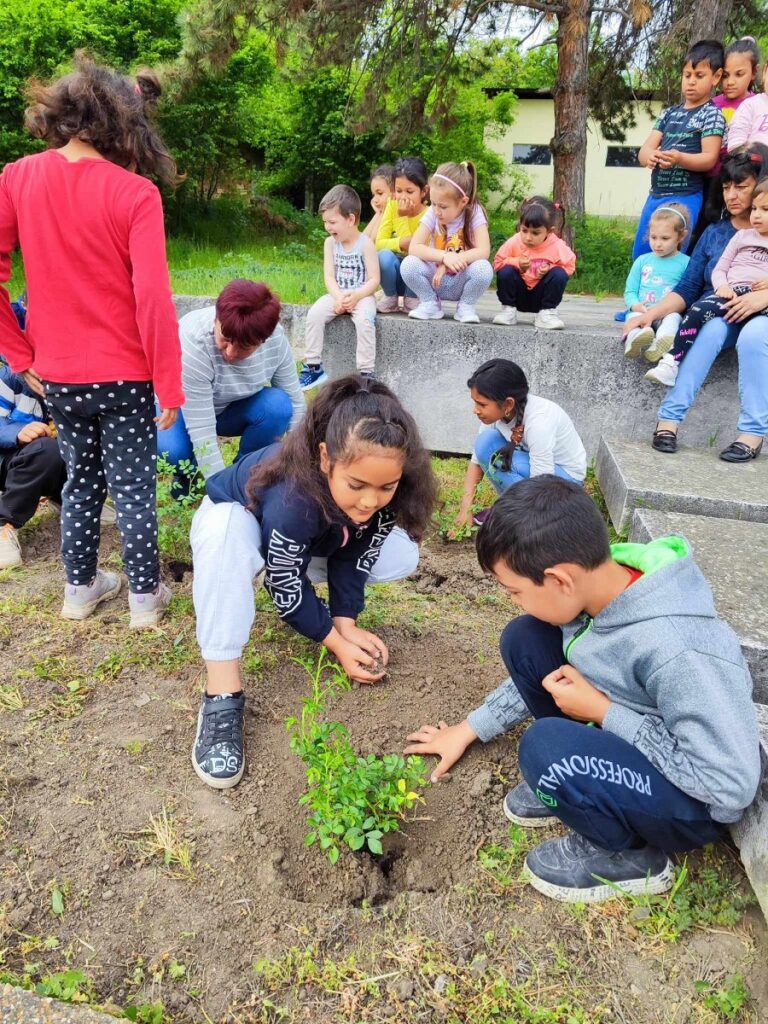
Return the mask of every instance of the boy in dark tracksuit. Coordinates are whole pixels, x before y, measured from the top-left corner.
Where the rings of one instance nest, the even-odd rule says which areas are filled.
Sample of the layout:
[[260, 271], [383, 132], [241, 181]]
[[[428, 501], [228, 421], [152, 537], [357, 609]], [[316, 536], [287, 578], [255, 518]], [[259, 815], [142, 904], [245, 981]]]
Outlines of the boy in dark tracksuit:
[[62, 487], [66, 478], [66, 469], [48, 421], [48, 413], [43, 401], [30, 390], [21, 376], [14, 374], [4, 362], [0, 362], [0, 492], [0, 569], [22, 564], [22, 556], [17, 530], [32, 518], [42, 496], [60, 503]]
[[447, 771], [476, 738], [486, 742], [532, 715], [535, 721], [522, 737], [518, 757], [524, 780], [505, 796], [504, 811], [509, 820], [530, 828], [561, 820], [574, 831], [539, 845], [525, 859], [531, 883], [544, 894], [563, 901], [598, 902], [621, 890], [631, 893], [663, 892], [673, 884], [669, 852], [690, 850], [717, 840], [753, 800], [760, 776], [759, 738], [750, 677], [736, 634], [717, 617], [710, 590], [683, 537], [669, 536], [647, 544], [609, 544], [606, 527], [596, 506], [581, 487], [553, 476], [541, 476], [520, 483], [500, 498], [477, 537], [478, 558], [528, 614], [511, 621], [501, 637], [501, 654], [510, 675], [463, 723], [449, 727], [424, 726], [410, 737], [407, 752], [440, 754], [433, 779]]

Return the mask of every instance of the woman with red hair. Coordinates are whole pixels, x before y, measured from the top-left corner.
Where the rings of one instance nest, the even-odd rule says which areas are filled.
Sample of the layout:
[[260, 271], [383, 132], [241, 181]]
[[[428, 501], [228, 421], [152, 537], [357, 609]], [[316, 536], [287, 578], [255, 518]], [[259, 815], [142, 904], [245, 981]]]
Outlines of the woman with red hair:
[[186, 401], [184, 412], [170, 429], [158, 432], [158, 452], [174, 465], [186, 462], [197, 465], [205, 478], [225, 467], [216, 436], [241, 437], [237, 458], [265, 447], [279, 438], [303, 416], [305, 405], [298, 379], [295, 361], [286, 336], [279, 324], [280, 301], [265, 284], [238, 278], [225, 286], [214, 305], [187, 313], [179, 323], [182, 352], [182, 378]]

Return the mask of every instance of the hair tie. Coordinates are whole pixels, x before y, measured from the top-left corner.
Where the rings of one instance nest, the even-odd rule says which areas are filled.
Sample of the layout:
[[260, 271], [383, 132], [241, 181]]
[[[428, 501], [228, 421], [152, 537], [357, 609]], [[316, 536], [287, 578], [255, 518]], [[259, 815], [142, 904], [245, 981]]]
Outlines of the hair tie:
[[370, 394], [373, 381], [373, 377], [364, 377], [360, 376], [359, 381], [359, 386], [355, 394]]
[[135, 82], [133, 90], [136, 95], [140, 97], [142, 96], [142, 91], [140, 86], [138, 82]]
[[468, 195], [460, 185], [445, 175], [435, 172], [431, 177], [441, 179], [449, 183], [460, 192], [463, 197], [469, 198]]
[[655, 209], [653, 214], [660, 212], [670, 212], [678, 216], [682, 221], [686, 229], [688, 228], [688, 221], [680, 211], [670, 206], [660, 206]]
[[556, 210], [561, 210], [562, 208], [561, 203], [559, 202], [554, 202], [553, 205]]

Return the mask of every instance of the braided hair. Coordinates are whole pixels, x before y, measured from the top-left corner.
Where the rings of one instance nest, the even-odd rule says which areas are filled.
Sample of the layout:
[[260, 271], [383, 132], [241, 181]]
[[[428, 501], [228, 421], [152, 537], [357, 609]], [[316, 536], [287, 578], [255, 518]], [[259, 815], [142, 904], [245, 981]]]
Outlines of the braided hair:
[[513, 453], [522, 439], [523, 421], [529, 390], [528, 382], [524, 372], [516, 363], [501, 357], [487, 361], [480, 366], [467, 381], [467, 386], [474, 389], [482, 396], [500, 404], [510, 399], [514, 399], [514, 411], [509, 421], [512, 425], [512, 436], [510, 441], [495, 453], [494, 462], [503, 472], [510, 471]]

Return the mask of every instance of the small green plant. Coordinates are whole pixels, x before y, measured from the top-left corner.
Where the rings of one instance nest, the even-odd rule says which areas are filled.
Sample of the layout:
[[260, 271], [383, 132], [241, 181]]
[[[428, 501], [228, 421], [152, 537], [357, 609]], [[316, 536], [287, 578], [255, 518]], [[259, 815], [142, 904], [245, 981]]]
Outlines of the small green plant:
[[745, 985], [743, 976], [738, 974], [726, 978], [722, 986], [716, 986], [712, 983], [702, 980], [696, 981], [694, 987], [701, 997], [701, 1001], [703, 1006], [716, 1012], [721, 1019], [728, 1021], [737, 1020], [744, 1006], [750, 1001], [751, 997], [749, 992]]
[[192, 518], [205, 492], [205, 481], [195, 465], [184, 459], [177, 468], [162, 456], [157, 458], [157, 497], [158, 543], [161, 553], [176, 561], [190, 561], [189, 535]]
[[0, 710], [9, 712], [22, 710], [24, 706], [22, 695], [20, 689], [16, 684], [0, 684]]
[[478, 863], [492, 878], [501, 888], [508, 888], [519, 882], [523, 858], [530, 848], [531, 843], [530, 836], [519, 826], [511, 825], [508, 832], [509, 845], [503, 845], [495, 843], [485, 844], [478, 852]]
[[354, 851], [366, 848], [373, 854], [383, 854], [382, 839], [384, 834], [398, 829], [405, 816], [421, 798], [417, 790], [427, 785], [424, 759], [391, 754], [380, 758], [372, 754], [365, 757], [357, 755], [350, 744], [348, 731], [341, 723], [321, 720], [329, 697], [336, 691], [350, 689], [349, 681], [339, 666], [328, 662], [324, 648], [315, 666], [310, 657], [295, 660], [305, 668], [312, 682], [312, 694], [303, 701], [300, 717], [288, 717], [285, 727], [291, 732], [290, 747], [306, 764], [309, 789], [299, 802], [311, 810], [308, 820], [311, 829], [305, 841], [308, 846], [317, 843], [334, 865], [338, 859], [342, 843]]

